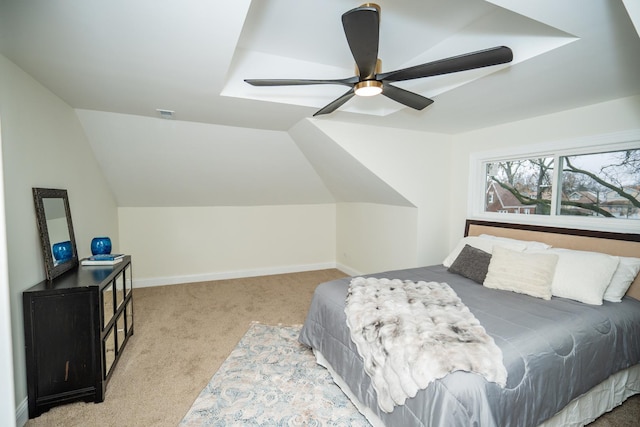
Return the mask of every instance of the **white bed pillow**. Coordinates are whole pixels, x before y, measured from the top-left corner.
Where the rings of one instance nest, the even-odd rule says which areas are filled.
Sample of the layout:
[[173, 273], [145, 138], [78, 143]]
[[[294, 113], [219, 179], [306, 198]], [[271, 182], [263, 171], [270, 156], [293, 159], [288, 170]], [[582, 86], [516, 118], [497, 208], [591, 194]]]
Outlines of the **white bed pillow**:
[[527, 251], [538, 251], [548, 249], [552, 246], [542, 242], [534, 241], [528, 241], [516, 239], [495, 236], [487, 234], [482, 234], [478, 237], [493, 239], [502, 242], [516, 244], [524, 244], [526, 248], [524, 249]]
[[552, 294], [551, 287], [558, 258], [557, 254], [548, 254], [543, 251], [537, 253], [519, 252], [495, 246], [483, 286], [493, 289], [507, 290], [540, 298], [550, 301]]
[[468, 236], [461, 239], [456, 246], [445, 259], [442, 264], [449, 269], [466, 244], [491, 254], [494, 246], [499, 246], [516, 251], [521, 252], [525, 250], [526, 246], [521, 243], [515, 243], [503, 242], [493, 239], [477, 236]]
[[544, 253], [553, 253], [559, 256], [552, 284], [552, 292], [554, 296], [566, 298], [593, 305], [602, 305], [604, 293], [610, 282], [619, 262], [619, 258], [602, 253], [555, 248], [544, 251]]
[[604, 293], [603, 300], [614, 302], [621, 302], [622, 297], [624, 296], [640, 271], [640, 258], [624, 257], [619, 257], [619, 263], [617, 268], [613, 275], [610, 283]]

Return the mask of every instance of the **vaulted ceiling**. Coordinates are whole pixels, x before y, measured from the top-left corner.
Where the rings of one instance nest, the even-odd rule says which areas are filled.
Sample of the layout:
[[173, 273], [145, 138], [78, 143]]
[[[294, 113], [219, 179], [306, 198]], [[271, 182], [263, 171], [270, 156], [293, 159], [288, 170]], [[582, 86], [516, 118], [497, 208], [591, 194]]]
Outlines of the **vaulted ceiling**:
[[[0, 52], [77, 111], [79, 118], [120, 206], [248, 205], [253, 204], [310, 203], [358, 199], [348, 188], [340, 195], [337, 189], [351, 181], [336, 183], [326, 174], [345, 175], [345, 169], [326, 171], [319, 159], [356, 171], [356, 163], [333, 142], [311, 132], [288, 132], [346, 90], [340, 86], [305, 86], [258, 88], [243, 83], [244, 78], [342, 78], [354, 75], [353, 62], [339, 17], [360, 3], [341, 0], [302, 2], [298, 0], [236, 0], [232, 2], [154, 0], [95, 2], [76, 0], [0, 0]], [[409, 109], [386, 98], [354, 98], [332, 114], [307, 121], [326, 120], [448, 134], [454, 134], [620, 98], [640, 94], [640, 11], [635, 0], [538, 0], [532, 3], [515, 0], [381, 0], [380, 56], [383, 72], [504, 44], [514, 51], [513, 63], [397, 84], [436, 101], [421, 112]], [[404, 204], [403, 198], [379, 184], [379, 192], [362, 198]], [[160, 119], [157, 109], [176, 111], [173, 120]], [[372, 184], [377, 178], [360, 170], [358, 180]]]

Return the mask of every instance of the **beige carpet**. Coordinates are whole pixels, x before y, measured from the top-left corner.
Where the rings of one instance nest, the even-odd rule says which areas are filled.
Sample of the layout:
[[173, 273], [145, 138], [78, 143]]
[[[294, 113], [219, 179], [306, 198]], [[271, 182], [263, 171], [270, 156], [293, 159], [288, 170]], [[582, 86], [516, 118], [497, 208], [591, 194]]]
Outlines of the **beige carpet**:
[[[198, 395], [247, 330], [253, 320], [268, 324], [301, 324], [304, 320], [314, 290], [318, 283], [345, 276], [337, 270], [319, 271], [138, 289], [134, 290], [135, 333], [124, 352], [108, 385], [105, 402], [99, 404], [75, 403], [55, 408], [28, 422], [27, 427], [120, 426], [176, 426], [187, 412]], [[637, 427], [640, 416], [640, 397], [636, 395], [619, 408], [597, 420], [591, 427]]]

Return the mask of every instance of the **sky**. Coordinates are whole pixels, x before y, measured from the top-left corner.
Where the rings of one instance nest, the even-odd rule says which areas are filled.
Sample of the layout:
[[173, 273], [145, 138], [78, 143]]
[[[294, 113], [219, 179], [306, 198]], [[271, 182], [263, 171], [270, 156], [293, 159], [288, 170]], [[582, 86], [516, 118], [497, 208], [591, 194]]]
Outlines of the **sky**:
[[[584, 155], [570, 156], [569, 157], [573, 166], [600, 175], [601, 169], [604, 166], [621, 163], [621, 151], [616, 152], [602, 153]], [[623, 186], [635, 186], [640, 185], [640, 161], [632, 172], [625, 168], [609, 168], [607, 173], [615, 173], [615, 176]], [[518, 171], [528, 176], [538, 173], [538, 168], [531, 166], [525, 169], [522, 165]], [[640, 158], [640, 149], [634, 150], [637, 154], [636, 158]], [[502, 174], [497, 175], [503, 179], [506, 177]], [[552, 158], [548, 158], [550, 162]]]

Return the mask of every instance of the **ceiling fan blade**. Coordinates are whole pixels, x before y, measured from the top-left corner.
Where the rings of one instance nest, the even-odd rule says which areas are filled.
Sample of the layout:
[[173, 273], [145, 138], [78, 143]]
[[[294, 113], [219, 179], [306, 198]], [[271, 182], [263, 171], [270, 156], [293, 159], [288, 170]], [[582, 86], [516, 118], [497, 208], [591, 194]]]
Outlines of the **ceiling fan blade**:
[[418, 94], [397, 87], [383, 81], [383, 90], [382, 94], [395, 101], [417, 110], [421, 110], [434, 102], [432, 99], [424, 97]]
[[492, 48], [452, 57], [407, 68], [377, 75], [377, 80], [394, 81], [402, 81], [432, 76], [457, 72], [501, 64], [510, 62], [513, 58], [513, 54], [510, 48], [502, 46]]
[[350, 86], [358, 82], [358, 77], [354, 77], [343, 79], [316, 80], [310, 79], [245, 79], [244, 81], [254, 86], [277, 86], [300, 85], [336, 84]]
[[361, 80], [373, 79], [375, 76], [378, 53], [379, 41], [379, 24], [380, 22], [379, 11], [375, 6], [363, 6], [352, 9], [342, 15], [342, 21], [346, 38], [351, 51], [359, 71]]
[[337, 109], [345, 103], [355, 95], [354, 88], [348, 91], [344, 94], [316, 112], [313, 116], [331, 113]]

